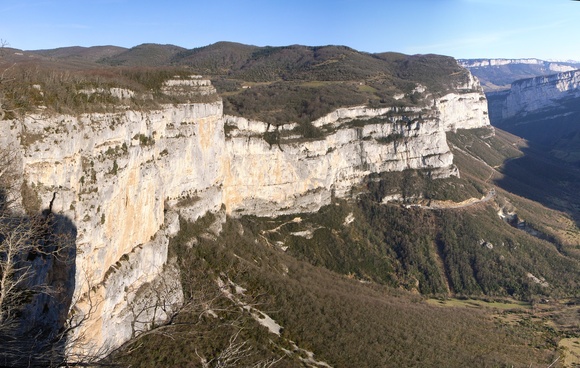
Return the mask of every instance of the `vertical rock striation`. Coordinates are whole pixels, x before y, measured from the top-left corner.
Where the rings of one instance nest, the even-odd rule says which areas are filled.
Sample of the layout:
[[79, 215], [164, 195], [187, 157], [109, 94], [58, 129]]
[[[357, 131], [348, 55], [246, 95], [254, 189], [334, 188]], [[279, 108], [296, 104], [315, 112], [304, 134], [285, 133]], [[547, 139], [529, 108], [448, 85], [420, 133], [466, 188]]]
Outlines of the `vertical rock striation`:
[[543, 109], [552, 108], [565, 102], [566, 100], [580, 97], [580, 71], [576, 70], [552, 75], [521, 80], [513, 83], [509, 92], [505, 98], [502, 110], [502, 118], [505, 119], [517, 116], [523, 116]]
[[[27, 116], [21, 121], [2, 121], [0, 144], [14, 146], [20, 154], [22, 175], [25, 185], [37, 193], [43, 205], [47, 206], [55, 192], [53, 211], [69, 219], [76, 227], [76, 257], [72, 314], [78, 320], [87, 318], [76, 332], [77, 343], [71, 353], [104, 354], [146, 329], [151, 322], [162, 321], [183, 299], [177, 271], [168, 258], [168, 241], [179, 229], [178, 214], [193, 221], [208, 211], [217, 211], [223, 206], [232, 215], [251, 214], [264, 216], [317, 210], [334, 196], [347, 197], [352, 187], [372, 173], [410, 169], [429, 169], [436, 178], [457, 174], [444, 133], [449, 130], [489, 125], [483, 94], [474, 78], [457, 92], [437, 99], [433, 106], [421, 107], [370, 109], [363, 106], [339, 109], [312, 123], [325, 134], [315, 139], [307, 139], [293, 134], [294, 124], [278, 127], [281, 139], [270, 143], [264, 138], [271, 129], [270, 124], [224, 115], [221, 102], [173, 105], [147, 112], [132, 111], [104, 114], [45, 116], [41, 114]], [[190, 83], [206, 96], [216, 93], [209, 81], [197, 78]], [[188, 83], [177, 81], [166, 85], [167, 92], [188, 95]], [[150, 307], [167, 302], [165, 310]]]

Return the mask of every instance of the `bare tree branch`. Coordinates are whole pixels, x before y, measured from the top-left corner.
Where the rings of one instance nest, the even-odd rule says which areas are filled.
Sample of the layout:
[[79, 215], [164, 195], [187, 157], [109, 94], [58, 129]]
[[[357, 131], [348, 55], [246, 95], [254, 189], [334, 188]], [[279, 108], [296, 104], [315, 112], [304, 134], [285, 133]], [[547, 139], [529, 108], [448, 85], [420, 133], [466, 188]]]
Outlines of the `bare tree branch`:
[[[65, 352], [79, 341], [72, 338], [71, 331], [77, 330], [89, 316], [72, 315], [66, 319], [73, 296], [76, 252], [76, 228], [72, 222], [64, 217], [52, 212], [52, 207], [40, 212], [26, 214], [21, 204], [29, 198], [23, 198], [21, 191], [22, 176], [19, 169], [19, 157], [16, 150], [9, 147], [0, 147], [0, 366], [15, 367], [28, 366], [54, 367], [72, 363], [78, 365], [97, 360], [92, 356], [65, 356]], [[94, 313], [96, 307], [90, 307], [88, 313]]]

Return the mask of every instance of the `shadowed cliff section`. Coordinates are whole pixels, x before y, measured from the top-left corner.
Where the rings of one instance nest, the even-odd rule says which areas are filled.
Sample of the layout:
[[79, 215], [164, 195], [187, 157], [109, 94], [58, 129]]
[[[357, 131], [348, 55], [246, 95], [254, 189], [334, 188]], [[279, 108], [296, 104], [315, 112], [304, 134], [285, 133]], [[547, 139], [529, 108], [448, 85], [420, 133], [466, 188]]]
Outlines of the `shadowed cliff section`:
[[[569, 98], [560, 100], [551, 107], [532, 112], [524, 116], [515, 116], [502, 119], [497, 112], [499, 105], [490, 105], [490, 111], [493, 107], [495, 111], [489, 115], [493, 125], [526, 139], [539, 151], [567, 163], [580, 167], [580, 130], [579, 126], [580, 120], [580, 98]], [[495, 97], [490, 98], [493, 102]]]
[[547, 207], [567, 213], [576, 223], [580, 225], [580, 200], [578, 196], [580, 189], [580, 115], [578, 81], [578, 71], [572, 71], [548, 76], [521, 80], [512, 83], [511, 90], [500, 93], [488, 93], [490, 124], [524, 139], [520, 145], [523, 156], [505, 162], [500, 171], [505, 175], [498, 181], [498, 185], [513, 193], [540, 203]]
[[[1, 271], [6, 275], [11, 270], [6, 266], [10, 262], [17, 272], [8, 275], [14, 283], [13, 289], [8, 290], [8, 284], [4, 284], [5, 290], [11, 297], [3, 307], [3, 318], [0, 324], [0, 366], [13, 367], [53, 367], [60, 366], [68, 360], [64, 352], [72, 342], [67, 341], [67, 334], [72, 327], [68, 322], [68, 313], [72, 302], [75, 284], [76, 262], [76, 242], [77, 230], [75, 225], [68, 217], [53, 213], [50, 207], [39, 214], [2, 216], [0, 240], [0, 256], [3, 262]], [[10, 255], [13, 250], [19, 252], [14, 256]], [[16, 238], [18, 245], [13, 248]]]
[[500, 170], [504, 175], [502, 179], [495, 181], [499, 186], [513, 193], [537, 202], [549, 208], [564, 212], [570, 215], [580, 227], [580, 198], [578, 194], [580, 190], [580, 170], [575, 166], [553, 157], [545, 146], [533, 143], [528, 143], [528, 147], [522, 148], [523, 156], [507, 161]]
[[495, 93], [487, 92], [489, 114], [491, 123], [495, 126], [526, 139], [541, 150], [560, 160], [577, 166], [580, 162], [579, 124], [580, 120], [580, 71], [569, 71], [561, 73], [514, 81], [509, 90]]

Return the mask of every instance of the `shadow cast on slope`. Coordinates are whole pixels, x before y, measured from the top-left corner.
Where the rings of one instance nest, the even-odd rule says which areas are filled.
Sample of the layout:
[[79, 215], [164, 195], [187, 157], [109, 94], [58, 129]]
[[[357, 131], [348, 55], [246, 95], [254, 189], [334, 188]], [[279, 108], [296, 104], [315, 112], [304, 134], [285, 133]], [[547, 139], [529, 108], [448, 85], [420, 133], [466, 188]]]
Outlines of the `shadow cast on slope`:
[[[76, 268], [76, 243], [77, 229], [75, 225], [68, 217], [53, 213], [50, 208], [34, 216], [19, 215], [3, 216], [4, 225], [2, 230], [7, 229], [14, 234], [24, 229], [29, 232], [25, 241], [32, 244], [14, 258], [14, 264], [21, 270], [14, 277], [27, 273], [25, 280], [18, 285], [11, 318], [4, 318], [0, 322], [0, 366], [9, 367], [51, 367], [62, 366], [66, 360], [65, 351], [67, 344], [67, 318], [74, 293]], [[2, 248], [1, 256], [3, 261], [7, 260], [6, 248]], [[7, 234], [1, 234], [0, 242], [7, 241]]]
[[520, 149], [525, 155], [505, 162], [501, 171], [506, 176], [496, 182], [497, 185], [513, 193], [540, 203], [546, 207], [568, 213], [578, 226], [580, 226], [580, 104], [580, 98], [561, 98], [549, 106], [508, 118], [502, 118], [502, 110], [505, 103], [506, 93], [488, 94], [488, 104], [491, 123], [495, 127], [527, 140], [528, 146]]
[[580, 228], [580, 169], [575, 165], [558, 159], [550, 153], [550, 148], [542, 145], [529, 142], [528, 147], [521, 149], [525, 155], [505, 162], [501, 169], [504, 176], [500, 179], [495, 181], [496, 185], [510, 192], [537, 202], [549, 208], [567, 213]]

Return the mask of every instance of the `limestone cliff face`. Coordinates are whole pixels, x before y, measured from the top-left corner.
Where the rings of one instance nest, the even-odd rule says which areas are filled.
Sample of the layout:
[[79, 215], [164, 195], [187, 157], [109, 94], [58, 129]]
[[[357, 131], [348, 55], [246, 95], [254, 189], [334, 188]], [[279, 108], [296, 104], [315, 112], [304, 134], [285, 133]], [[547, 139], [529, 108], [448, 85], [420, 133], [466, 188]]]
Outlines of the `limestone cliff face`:
[[468, 129], [482, 127], [490, 124], [488, 115], [487, 102], [482, 88], [477, 80], [469, 73], [469, 79], [464, 85], [460, 86], [457, 93], [450, 93], [436, 100], [436, 105], [440, 115], [440, 119], [444, 125], [444, 129], [448, 131], [454, 131], [459, 128], [464, 129]]
[[486, 93], [494, 93], [509, 90], [512, 83], [519, 80], [540, 76], [545, 76], [557, 73], [568, 72], [580, 69], [580, 62], [571, 60], [565, 61], [546, 61], [535, 59], [468, 59], [458, 61], [460, 65], [470, 70], [480, 81]]
[[517, 115], [524, 116], [530, 113], [549, 107], [553, 107], [562, 101], [567, 99], [580, 97], [580, 71], [576, 70], [543, 77], [538, 77], [514, 82], [503, 103], [502, 116], [504, 119], [512, 117]]
[[520, 64], [525, 65], [535, 65], [543, 67], [545, 70], [555, 72], [565, 72], [577, 69], [569, 64], [577, 64], [577, 62], [571, 61], [567, 62], [547, 61], [531, 58], [527, 59], [475, 59], [459, 60], [459, 64], [464, 67], [468, 68], [491, 67], [496, 67], [508, 65], [516, 65]]
[[[178, 213], [192, 221], [208, 211], [217, 211], [223, 207], [232, 215], [253, 214], [266, 216], [315, 210], [330, 202], [331, 196], [347, 197], [352, 187], [371, 173], [409, 169], [429, 169], [436, 176], [458, 175], [445, 136], [447, 130], [488, 125], [483, 97], [476, 81], [472, 80], [456, 93], [441, 97], [429, 107], [370, 109], [362, 106], [340, 109], [312, 123], [325, 134], [315, 139], [306, 139], [292, 134], [295, 124], [278, 127], [284, 139], [268, 143], [263, 137], [274, 128], [265, 123], [224, 115], [221, 102], [174, 105], [148, 112], [126, 111], [118, 113], [71, 116], [29, 115], [21, 121], [2, 121], [0, 143], [5, 146], [10, 145], [20, 154], [23, 181], [36, 192], [45, 208], [56, 192], [52, 210], [69, 219], [76, 227], [76, 257], [74, 287], [71, 314], [78, 319], [87, 318], [77, 335], [82, 343], [76, 345], [76, 351], [89, 351], [94, 354], [105, 353], [145, 330], [150, 322], [163, 320], [181, 303], [183, 296], [179, 283], [178, 272], [168, 259], [168, 241], [179, 229]], [[198, 78], [192, 83], [205, 97], [215, 92], [209, 82]], [[180, 81], [166, 84], [168, 93], [188, 94], [187, 85]], [[166, 302], [164, 311], [151, 307]]]
[[[420, 109], [369, 109], [362, 106], [345, 109], [340, 109], [314, 122], [315, 126], [326, 128], [332, 132], [319, 139], [289, 139], [285, 142], [270, 145], [261, 138], [268, 127], [266, 123], [250, 122], [242, 118], [229, 117], [225, 119], [231, 135], [227, 142], [228, 157], [224, 173], [225, 202], [228, 210], [241, 214], [256, 214], [262, 216], [270, 216], [287, 213], [316, 211], [321, 206], [329, 203], [332, 195], [342, 197], [347, 196], [351, 188], [370, 174], [391, 171], [401, 171], [407, 169], [431, 169], [436, 175], [447, 176], [457, 174], [452, 163], [453, 158], [446, 141], [445, 132], [439, 119]], [[361, 121], [381, 117], [377, 122], [349, 126], [352, 121]]]
[[[86, 339], [76, 346], [94, 353], [104, 352], [119, 345], [143, 328], [133, 325], [137, 313], [141, 322], [165, 318], [142, 306], [140, 311], [136, 310], [138, 305], [145, 305], [141, 299], [148, 294], [143, 288], [170, 280], [178, 281], [179, 277], [166, 277], [176, 271], [166, 266], [168, 239], [172, 222], [167, 220], [166, 205], [188, 196], [199, 197], [198, 205], [189, 207], [183, 215], [193, 219], [209, 210], [218, 210], [222, 203], [221, 188], [222, 182], [220, 157], [225, 147], [220, 101], [215, 103], [179, 105], [145, 113], [131, 111], [115, 114], [92, 114], [79, 117], [30, 115], [22, 121], [3, 122], [4, 141], [20, 150], [23, 177], [29, 187], [38, 193], [45, 209], [56, 192], [52, 211], [70, 219], [77, 229], [73, 308], [76, 318], [89, 317], [78, 332]], [[164, 298], [168, 303], [179, 304], [182, 291], [175, 285], [166, 285], [171, 294]]]

